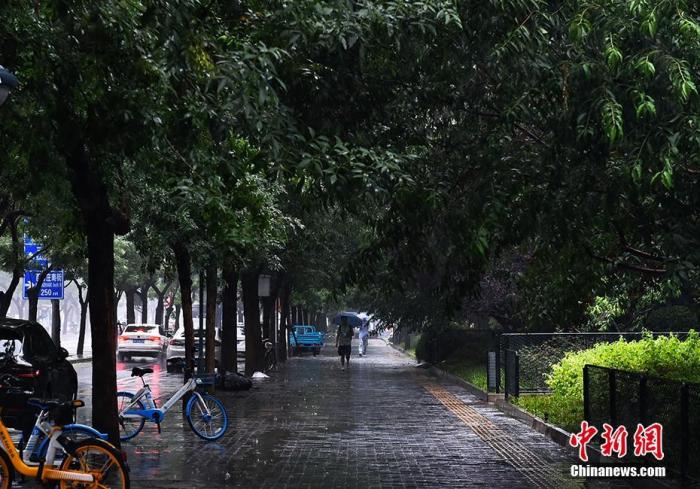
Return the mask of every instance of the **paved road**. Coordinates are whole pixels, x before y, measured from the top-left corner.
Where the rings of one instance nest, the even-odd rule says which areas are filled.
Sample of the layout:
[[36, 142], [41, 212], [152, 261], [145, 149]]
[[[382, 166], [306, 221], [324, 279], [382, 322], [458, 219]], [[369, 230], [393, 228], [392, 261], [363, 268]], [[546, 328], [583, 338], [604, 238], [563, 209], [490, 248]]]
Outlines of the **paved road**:
[[[150, 425], [137, 439], [125, 444], [132, 471], [132, 488], [162, 489], [207, 488], [396, 488], [538, 487], [547, 488], [584, 487], [583, 481], [574, 481], [567, 475], [572, 461], [564, 450], [529, 428], [481, 402], [458, 387], [437, 379], [414, 366], [414, 362], [377, 340], [371, 340], [367, 357], [353, 359], [350, 369], [342, 372], [330, 346], [318, 357], [307, 356], [290, 360], [285, 368], [243, 393], [218, 392], [232, 416], [230, 430], [220, 442], [202, 442], [190, 431], [177, 409], [165, 420], [161, 435]], [[161, 367], [149, 381], [161, 398], [181, 386], [181, 376], [165, 373]], [[131, 364], [121, 367], [118, 381], [122, 388], [136, 388], [136, 382], [127, 375]], [[89, 366], [78, 366], [82, 380], [89, 373]], [[585, 487], [610, 487], [606, 482]]]
[[[183, 424], [178, 412], [165, 421], [161, 435], [152, 428], [127, 445], [135, 488], [370, 488], [467, 487], [509, 486], [514, 487], [563, 487], [571, 481], [564, 476], [571, 462], [559, 448], [524, 426], [483, 405], [458, 388], [442, 385], [414, 366], [414, 362], [385, 345], [381, 340], [373, 340], [367, 357], [354, 358], [350, 369], [342, 372], [330, 347], [319, 357], [307, 356], [291, 360], [287, 367], [246, 393], [219, 393], [233, 416], [230, 432], [218, 443], [202, 443]], [[501, 453], [461, 419], [466, 414], [481, 424], [495, 423], [508, 432]], [[150, 385], [159, 386], [161, 396], [176, 389], [180, 381], [178, 377], [166, 374], [157, 366]], [[135, 384], [123, 369], [118, 377], [124, 387]]]

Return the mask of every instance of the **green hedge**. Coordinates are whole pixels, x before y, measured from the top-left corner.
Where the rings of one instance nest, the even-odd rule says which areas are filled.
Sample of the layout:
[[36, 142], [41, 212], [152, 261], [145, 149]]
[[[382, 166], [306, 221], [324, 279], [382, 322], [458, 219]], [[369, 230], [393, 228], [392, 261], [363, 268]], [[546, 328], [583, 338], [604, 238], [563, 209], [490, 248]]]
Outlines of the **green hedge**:
[[477, 330], [465, 328], [458, 325], [452, 325], [441, 330], [431, 329], [425, 330], [416, 346], [416, 357], [420, 360], [432, 363], [437, 363], [455, 356], [467, 360], [473, 364], [486, 364], [487, 352], [493, 349], [494, 341], [494, 333], [489, 330]]
[[588, 350], [568, 353], [558, 364], [554, 365], [546, 382], [552, 390], [551, 396], [522, 396], [513, 402], [538, 416], [569, 430], [574, 429], [583, 418], [583, 367], [587, 364], [640, 372], [659, 377], [692, 382], [700, 382], [700, 336], [692, 330], [687, 339], [681, 340], [674, 336], [665, 336], [654, 338], [649, 335], [638, 341], [626, 342], [622, 340], [612, 343], [601, 343]]
[[583, 365], [588, 364], [640, 372], [659, 377], [696, 382], [700, 382], [700, 336], [692, 330], [687, 339], [681, 340], [674, 336], [662, 336], [654, 338], [649, 335], [638, 341], [626, 342], [622, 340], [612, 343], [601, 343], [590, 349], [577, 352], [568, 353], [558, 364], [554, 365], [547, 382], [555, 394], [566, 398], [583, 400]]

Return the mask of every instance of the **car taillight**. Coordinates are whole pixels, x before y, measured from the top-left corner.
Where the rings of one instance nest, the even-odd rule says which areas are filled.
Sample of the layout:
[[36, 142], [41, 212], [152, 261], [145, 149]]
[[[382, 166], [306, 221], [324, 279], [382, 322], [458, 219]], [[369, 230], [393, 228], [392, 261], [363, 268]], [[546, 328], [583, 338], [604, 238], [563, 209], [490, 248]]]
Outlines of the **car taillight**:
[[174, 339], [175, 340], [171, 340], [170, 344], [174, 346], [183, 346], [184, 344], [184, 340]]
[[126, 336], [119, 336], [118, 339], [120, 341], [126, 341], [130, 338]]
[[40, 376], [40, 370], [36, 370], [36, 371], [25, 373], [20, 373], [16, 375], [17, 377], [22, 378], [35, 378]]
[[160, 341], [160, 337], [158, 336], [152, 336], [148, 338], [149, 341], [158, 342]]

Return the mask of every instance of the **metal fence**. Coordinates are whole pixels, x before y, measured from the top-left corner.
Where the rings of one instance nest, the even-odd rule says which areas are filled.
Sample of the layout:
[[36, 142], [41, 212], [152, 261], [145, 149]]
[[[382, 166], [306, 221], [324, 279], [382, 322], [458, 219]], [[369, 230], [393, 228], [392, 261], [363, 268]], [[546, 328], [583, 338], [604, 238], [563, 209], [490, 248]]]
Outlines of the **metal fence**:
[[393, 333], [389, 341], [394, 344], [402, 347], [408, 349], [415, 348], [421, 336], [420, 333], [416, 333], [404, 328], [396, 328]]
[[663, 464], [668, 468], [685, 476], [696, 477], [700, 476], [700, 466], [696, 462], [700, 454], [700, 384], [688, 383], [649, 376], [642, 373], [626, 371], [590, 365], [585, 365], [584, 370], [584, 418], [592, 425], [601, 430], [603, 422], [615, 427], [623, 425], [630, 431], [628, 453], [632, 453], [633, 434], [639, 422], [644, 426], [658, 422], [663, 426], [663, 443], [664, 457]]
[[[499, 335], [498, 348], [495, 352], [496, 374], [495, 379], [490, 379], [489, 385], [494, 392], [502, 392], [505, 383], [505, 394], [516, 396], [522, 393], [544, 393], [550, 391], [546, 381], [553, 365], [559, 363], [567, 353], [588, 349], [599, 343], [608, 343], [620, 340], [631, 341], [641, 339], [645, 333], [639, 332], [616, 332], [612, 333], [506, 333]], [[688, 332], [651, 332], [654, 337], [673, 334], [681, 338], [687, 337]]]

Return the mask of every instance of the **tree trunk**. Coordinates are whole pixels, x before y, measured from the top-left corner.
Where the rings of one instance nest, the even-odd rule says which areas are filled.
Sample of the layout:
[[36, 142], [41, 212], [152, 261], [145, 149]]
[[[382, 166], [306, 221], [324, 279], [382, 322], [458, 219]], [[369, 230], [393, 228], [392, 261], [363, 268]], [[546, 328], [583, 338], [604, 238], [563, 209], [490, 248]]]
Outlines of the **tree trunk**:
[[84, 352], [85, 337], [88, 308], [87, 300], [85, 303], [80, 305], [80, 317], [79, 332], [77, 348], [76, 354], [79, 356], [82, 356]]
[[82, 356], [84, 352], [84, 348], [86, 327], [88, 307], [87, 301], [83, 304], [81, 304], [80, 311], [80, 321], [78, 342], [76, 355]]
[[169, 321], [173, 313], [174, 308], [175, 296], [178, 292], [178, 288], [179, 287], [175, 286], [169, 297], [168, 306], [165, 310], [165, 315], [163, 319], [163, 325], [166, 331], [170, 331], [170, 326], [169, 328], [170, 321]]
[[[80, 130], [68, 120], [61, 127], [64, 157], [71, 170], [71, 186], [84, 222], [88, 254], [89, 311], [91, 325], [92, 353], [96, 361], [92, 362], [92, 406], [92, 422], [95, 428], [107, 434], [111, 442], [120, 447], [116, 392], [117, 383], [116, 370], [116, 340], [117, 332], [114, 297], [114, 234], [126, 234], [129, 229], [129, 219], [125, 212], [113, 209], [110, 204], [107, 189], [102, 179], [100, 164], [91, 159], [88, 149], [80, 138]], [[70, 114], [70, 110], [66, 107], [65, 114]]]
[[175, 330], [178, 330], [180, 326], [180, 318], [182, 306], [178, 303], [175, 307]]
[[[75, 282], [78, 292], [78, 300], [80, 308], [80, 318], [78, 340], [76, 355], [82, 356], [84, 351], [84, 344], [85, 336], [88, 305], [88, 295], [87, 286], [79, 284], [76, 279]], [[83, 295], [83, 287], [86, 291], [85, 298]]]
[[192, 310], [192, 288], [191, 265], [191, 258], [188, 250], [182, 243], [177, 243], [172, 246], [175, 255], [181, 298], [181, 306], [183, 318], [183, 325], [185, 333], [185, 365], [190, 374], [194, 371], [194, 328]]
[[223, 275], [225, 286], [223, 293], [222, 316], [222, 336], [221, 357], [219, 361], [219, 368], [221, 372], [237, 372], [237, 303], [238, 281], [238, 271], [232, 266], [228, 265], [224, 268]]
[[136, 322], [135, 315], [135, 302], [136, 288], [128, 288], [125, 290], [126, 302], [126, 324], [133, 324]]
[[216, 357], [215, 343], [216, 341], [216, 313], [218, 281], [218, 271], [215, 264], [210, 264], [206, 270], [206, 322], [205, 357], [206, 373], [215, 373]]
[[256, 371], [262, 370], [262, 345], [259, 302], [258, 291], [258, 282], [259, 272], [256, 270], [250, 270], [242, 273], [242, 286], [244, 310], [245, 334], [246, 349], [245, 356], [245, 369], [246, 375], [251, 375]]
[[289, 284], [285, 283], [281, 284], [280, 303], [280, 326], [278, 334], [277, 355], [278, 360], [284, 362], [287, 358], [287, 335], [288, 337], [287, 331], [290, 324], [290, 316], [291, 312], [290, 303], [290, 292], [291, 290]]
[[147, 284], [139, 290], [138, 294], [141, 300], [142, 309], [141, 310], [141, 324], [148, 324], [148, 292], [150, 288], [150, 284]]
[[27, 293], [29, 305], [29, 309], [28, 318], [29, 321], [37, 321], [39, 295], [44, 281], [48, 273], [52, 270], [53, 266], [49, 266], [41, 272], [37, 279], [37, 283], [33, 288], [28, 289]]
[[12, 302], [13, 297], [20, 280], [24, 272], [22, 264], [23, 248], [20, 243], [16, 219], [11, 219], [9, 226], [11, 237], [12, 253], [15, 263], [12, 272], [12, 277], [10, 283], [5, 291], [0, 293], [0, 319], [6, 317]]
[[158, 295], [157, 299], [157, 303], [155, 313], [155, 323], [160, 325], [163, 326], [164, 306], [164, 297], [159, 295]]
[[51, 299], [52, 313], [52, 326], [51, 333], [52, 339], [54, 343], [57, 347], [61, 347], [61, 312], [60, 308], [61, 304], [61, 301], [56, 299]]
[[92, 378], [100, 380], [92, 383], [93, 392], [92, 399], [92, 421], [95, 428], [108, 434], [110, 441], [119, 445], [119, 436], [116, 393], [116, 341], [117, 331], [114, 302], [114, 232], [102, 220], [92, 216], [88, 220], [88, 281], [90, 285], [89, 302], [93, 358], [100, 359], [92, 362]]

